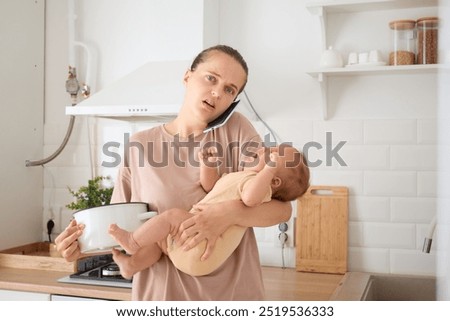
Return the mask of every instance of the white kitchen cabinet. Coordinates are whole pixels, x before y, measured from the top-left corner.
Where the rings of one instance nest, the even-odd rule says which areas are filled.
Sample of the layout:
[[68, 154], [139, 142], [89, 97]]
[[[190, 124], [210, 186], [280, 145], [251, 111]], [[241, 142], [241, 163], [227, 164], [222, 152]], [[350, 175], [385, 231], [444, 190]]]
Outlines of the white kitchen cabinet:
[[50, 301], [50, 294], [44, 293], [28, 292], [22, 291], [4, 290], [0, 290], [0, 301]]
[[0, 152], [1, 165], [0, 174], [2, 181], [0, 192], [1, 213], [0, 218], [0, 249], [5, 249], [33, 242], [42, 238], [43, 179], [43, 167], [25, 169], [25, 163], [27, 159], [41, 158], [43, 153], [44, 121], [44, 91], [45, 11], [45, 0], [35, 0], [19, 1], [13, 0], [0, 0], [0, 84], [1, 110], [0, 127], [2, 131], [2, 142]]
[[[311, 14], [316, 15], [320, 20], [322, 43], [322, 51], [329, 47], [327, 39], [328, 29], [327, 17], [332, 14], [353, 13], [359, 13], [371, 11], [394, 10], [435, 7], [437, 10], [438, 0], [344, 0], [330, 1], [318, 1], [312, 2], [306, 5]], [[436, 74], [441, 65], [413, 65], [391, 66], [387, 65], [385, 66], [363, 66], [335, 68], [319, 68], [306, 72], [312, 77], [318, 80], [321, 89], [322, 101], [322, 113], [323, 119], [327, 119], [328, 115], [328, 78], [336, 76], [384, 75], [391, 74], [416, 75], [427, 73], [432, 73]], [[364, 28], [364, 26], [357, 26], [354, 28]]]
[[93, 298], [81, 297], [72, 296], [58, 295], [51, 295], [51, 301], [109, 301], [107, 300], [97, 299]]
[[0, 301], [108, 301], [103, 299], [93, 298], [81, 297], [61, 295], [57, 295], [46, 293], [29, 292], [25, 291], [4, 290], [0, 290]]

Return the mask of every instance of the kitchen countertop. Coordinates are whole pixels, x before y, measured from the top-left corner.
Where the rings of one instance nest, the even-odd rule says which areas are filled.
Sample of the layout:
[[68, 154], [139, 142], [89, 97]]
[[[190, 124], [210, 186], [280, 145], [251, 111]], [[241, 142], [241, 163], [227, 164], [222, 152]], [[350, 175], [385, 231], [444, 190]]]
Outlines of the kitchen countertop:
[[85, 285], [60, 283], [57, 280], [69, 274], [66, 272], [10, 268], [0, 267], [0, 289], [7, 290], [35, 292], [72, 296], [87, 297], [92, 298], [112, 300], [131, 300], [131, 290], [123, 288]]
[[[131, 290], [126, 288], [61, 283], [56, 280], [68, 275], [67, 272], [22, 269], [12, 268], [0, 267], [0, 289], [8, 290], [34, 292], [83, 297], [112, 300], [131, 300]], [[320, 301], [329, 300], [335, 290], [343, 278], [343, 275], [310, 273], [297, 272], [290, 268], [284, 269], [276, 267], [263, 267], [263, 277], [266, 290], [267, 301], [276, 301], [280, 300], [287, 301]]]

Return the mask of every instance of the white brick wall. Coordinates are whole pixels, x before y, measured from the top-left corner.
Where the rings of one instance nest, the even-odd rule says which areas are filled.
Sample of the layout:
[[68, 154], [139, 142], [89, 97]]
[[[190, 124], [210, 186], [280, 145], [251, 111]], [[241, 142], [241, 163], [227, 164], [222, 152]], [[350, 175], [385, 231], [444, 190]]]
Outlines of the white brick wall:
[[[331, 132], [333, 148], [340, 141], [347, 142], [338, 152], [348, 166], [340, 166], [335, 160], [329, 167], [324, 162], [319, 166], [312, 169], [312, 185], [344, 185], [349, 187], [349, 270], [385, 273], [402, 273], [435, 275], [435, 245], [429, 255], [421, 252], [424, 237], [428, 229], [428, 224], [436, 213], [436, 156], [437, 152], [436, 139], [436, 121], [429, 119], [398, 119], [356, 120], [338, 120], [301, 122], [303, 128], [313, 128], [313, 140], [325, 146], [327, 132]], [[269, 243], [275, 240], [259, 231], [258, 238], [260, 244], [265, 244], [260, 248], [263, 263], [279, 266], [278, 249]], [[310, 148], [308, 157], [313, 161], [326, 160], [326, 148], [320, 149]], [[285, 128], [281, 131], [283, 140], [290, 141], [289, 130]], [[287, 265], [295, 266], [295, 255]], [[266, 234], [279, 232], [265, 229]], [[296, 123], [291, 119], [290, 124]]]

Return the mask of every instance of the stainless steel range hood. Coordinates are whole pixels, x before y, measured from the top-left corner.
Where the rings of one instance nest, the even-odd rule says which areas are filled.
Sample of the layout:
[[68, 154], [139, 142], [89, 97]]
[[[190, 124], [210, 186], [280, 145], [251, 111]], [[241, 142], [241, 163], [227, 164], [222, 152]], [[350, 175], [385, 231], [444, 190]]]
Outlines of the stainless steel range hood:
[[106, 117], [125, 117], [138, 116], [153, 117], [157, 118], [162, 117], [174, 117], [178, 112], [184, 95], [183, 76], [190, 66], [190, 62], [186, 61], [163, 61], [159, 62], [150, 62], [140, 67], [117, 81], [112, 83], [90, 97], [75, 106], [70, 106], [66, 107], [66, 115], [76, 115]]

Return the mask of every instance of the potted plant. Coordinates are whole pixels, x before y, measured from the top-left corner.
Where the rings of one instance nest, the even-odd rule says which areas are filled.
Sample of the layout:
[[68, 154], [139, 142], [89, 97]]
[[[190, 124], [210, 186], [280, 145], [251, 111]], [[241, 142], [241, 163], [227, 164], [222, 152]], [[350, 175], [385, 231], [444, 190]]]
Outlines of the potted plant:
[[110, 204], [113, 189], [112, 187], [106, 188], [101, 185], [101, 181], [104, 180], [109, 179], [109, 177], [101, 176], [97, 176], [92, 179], [88, 180], [88, 185], [80, 187], [78, 191], [74, 191], [69, 187], [69, 192], [77, 199], [66, 206], [66, 207], [73, 210], [80, 210], [95, 207], [106, 205]]
[[76, 211], [73, 216], [77, 223], [86, 225], [83, 234], [77, 239], [82, 253], [86, 253], [92, 251], [104, 250], [118, 245], [116, 241], [109, 235], [108, 230], [110, 224], [115, 223], [127, 230], [132, 231], [136, 229], [147, 219], [155, 215], [155, 211], [149, 211], [147, 203], [141, 202], [131, 202], [110, 204], [113, 188], [105, 188], [101, 186], [101, 181], [109, 177], [98, 176], [88, 181], [88, 185], [80, 187], [78, 191], [74, 191], [69, 188], [70, 193], [77, 199], [65, 207]]

